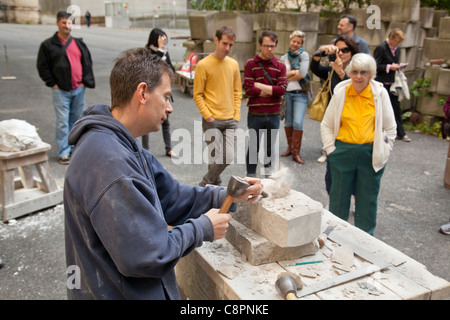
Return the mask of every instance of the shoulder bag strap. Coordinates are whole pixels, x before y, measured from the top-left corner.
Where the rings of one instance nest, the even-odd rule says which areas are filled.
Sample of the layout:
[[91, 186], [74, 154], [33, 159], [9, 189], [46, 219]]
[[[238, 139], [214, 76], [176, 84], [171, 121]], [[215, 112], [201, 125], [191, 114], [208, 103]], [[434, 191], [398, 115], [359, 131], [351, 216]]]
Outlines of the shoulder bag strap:
[[274, 85], [270, 77], [267, 72], [263, 66], [261, 62], [258, 62], [258, 63], [261, 67], [267, 80], [268, 80], [271, 85]]

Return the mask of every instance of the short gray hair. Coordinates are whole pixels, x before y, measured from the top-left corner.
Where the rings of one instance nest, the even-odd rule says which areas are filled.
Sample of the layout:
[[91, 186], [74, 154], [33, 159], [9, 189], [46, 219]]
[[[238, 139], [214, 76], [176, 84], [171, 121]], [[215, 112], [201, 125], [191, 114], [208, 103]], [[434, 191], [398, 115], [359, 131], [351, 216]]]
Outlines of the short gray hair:
[[303, 42], [304, 43], [306, 36], [307, 35], [303, 32], [299, 30], [297, 30], [293, 31], [290, 35], [289, 38], [291, 41], [294, 37], [298, 37], [302, 38]]
[[374, 58], [368, 54], [364, 53], [358, 53], [353, 56], [350, 62], [345, 71], [348, 75], [354, 70], [364, 71], [368, 71], [373, 79], [376, 75], [376, 71], [377, 67], [376, 62]]

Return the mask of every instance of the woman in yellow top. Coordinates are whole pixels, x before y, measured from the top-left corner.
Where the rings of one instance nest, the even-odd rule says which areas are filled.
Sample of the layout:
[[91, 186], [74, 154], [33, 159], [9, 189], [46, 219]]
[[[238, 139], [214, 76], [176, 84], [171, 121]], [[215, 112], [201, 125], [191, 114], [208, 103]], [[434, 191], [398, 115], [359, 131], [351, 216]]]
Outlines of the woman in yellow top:
[[324, 150], [327, 154], [333, 183], [331, 185], [329, 211], [342, 219], [347, 220], [349, 215], [350, 201], [353, 187], [355, 184], [355, 225], [373, 236], [376, 224], [377, 200], [382, 175], [396, 136], [396, 124], [388, 93], [381, 83], [373, 80], [376, 74], [376, 62], [369, 54], [360, 53], [354, 55], [346, 70], [351, 79], [343, 81], [335, 87], [333, 96], [327, 109], [321, 124], [321, 136]]

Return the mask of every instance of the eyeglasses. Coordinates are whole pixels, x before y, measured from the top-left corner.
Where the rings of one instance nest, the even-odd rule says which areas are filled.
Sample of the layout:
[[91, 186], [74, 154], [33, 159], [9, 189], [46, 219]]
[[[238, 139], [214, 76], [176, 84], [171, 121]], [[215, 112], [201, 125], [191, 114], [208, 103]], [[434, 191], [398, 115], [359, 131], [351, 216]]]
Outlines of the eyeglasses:
[[344, 47], [346, 48], [342, 48], [338, 51], [344, 53], [349, 53], [351, 51], [349, 47]]
[[268, 49], [275, 49], [276, 47], [276, 45], [262, 45], [263, 48]]
[[370, 72], [368, 71], [362, 70], [364, 71], [353, 70], [349, 73], [353, 76], [355, 76], [359, 74], [362, 76], [366, 76], [370, 74]]

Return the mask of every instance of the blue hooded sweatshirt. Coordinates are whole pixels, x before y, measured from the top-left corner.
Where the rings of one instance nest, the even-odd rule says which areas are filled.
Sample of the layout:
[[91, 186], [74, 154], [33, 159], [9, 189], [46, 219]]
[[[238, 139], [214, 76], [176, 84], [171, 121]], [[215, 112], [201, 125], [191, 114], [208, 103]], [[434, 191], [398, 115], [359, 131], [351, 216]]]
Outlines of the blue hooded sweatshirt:
[[[179, 259], [206, 241], [213, 241], [213, 229], [211, 221], [203, 214], [212, 208], [219, 208], [226, 197], [226, 190], [222, 188], [190, 186], [181, 184], [171, 176], [151, 153], [143, 149], [124, 126], [111, 115], [110, 107], [103, 105], [93, 105], [85, 111], [70, 133], [69, 144], [75, 145], [70, 164], [66, 172], [64, 188], [66, 262], [74, 273], [68, 273], [68, 299], [180, 299], [174, 269]], [[174, 227], [168, 231], [168, 226]]]

